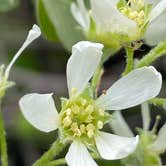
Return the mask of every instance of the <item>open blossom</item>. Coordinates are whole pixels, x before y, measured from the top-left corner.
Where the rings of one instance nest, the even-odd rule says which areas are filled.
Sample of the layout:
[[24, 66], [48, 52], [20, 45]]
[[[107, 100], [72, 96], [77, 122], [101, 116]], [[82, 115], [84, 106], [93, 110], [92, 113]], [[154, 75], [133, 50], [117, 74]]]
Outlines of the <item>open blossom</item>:
[[[166, 150], [166, 140], [165, 142], [166, 134], [166, 123], [161, 127], [158, 133], [159, 134], [156, 134], [156, 130], [158, 121], [158, 117], [157, 115], [156, 122], [151, 131], [150, 126], [151, 120], [150, 111], [150, 110], [147, 102], [141, 105], [142, 109], [142, 117], [143, 125], [142, 129], [137, 130], [139, 131], [140, 141], [136, 151], [130, 156], [122, 161], [123, 164], [127, 166], [143, 166], [141, 165], [150, 166], [157, 166], [161, 165], [162, 162], [160, 158], [160, 154], [164, 153]], [[111, 126], [114, 132], [119, 135], [129, 137], [135, 136], [131, 130], [122, 115], [119, 111], [118, 111], [114, 113], [111, 123]]]
[[8, 81], [9, 73], [13, 65], [17, 59], [28, 45], [41, 35], [41, 33], [40, 29], [37, 25], [33, 25], [32, 29], [30, 30], [26, 39], [22, 46], [19, 50], [15, 55], [12, 60], [6, 68], [4, 71], [5, 66], [3, 65], [0, 66], [0, 97], [2, 97], [4, 95], [5, 91], [8, 87], [12, 86], [13, 84], [12, 82]]
[[20, 108], [25, 118], [36, 128], [44, 132], [48, 132], [59, 129], [59, 134], [62, 141], [71, 141], [72, 143], [70, 146], [65, 158], [68, 165], [73, 166], [80, 166], [84, 165], [89, 166], [96, 166], [96, 163], [89, 154], [88, 149], [92, 150], [96, 149], [103, 159], [112, 160], [120, 159], [125, 157], [132, 153], [135, 150], [139, 140], [138, 136], [134, 137], [123, 137], [101, 131], [106, 123], [112, 119], [108, 111], [115, 110], [121, 110], [138, 105], [158, 95], [162, 82], [161, 75], [152, 67], [144, 67], [133, 71], [113, 84], [106, 92], [96, 99], [92, 95], [89, 81], [97, 68], [101, 60], [103, 44], [93, 43], [85, 41], [82, 41], [73, 46], [72, 50], [72, 54], [67, 63], [67, 80], [69, 95], [69, 99], [63, 97], [61, 111], [58, 113], [51, 94], [40, 94], [36, 93], [28, 94], [22, 97], [19, 102]]
[[166, 0], [158, 0], [157, 2], [154, 0], [131, 0], [127, 1], [123, 0], [90, 0], [91, 7], [90, 12], [88, 12], [83, 1], [84, 0], [77, 0], [77, 3], [72, 3], [71, 10], [74, 17], [84, 30], [85, 33], [89, 39], [102, 42], [107, 46], [112, 45], [110, 46], [115, 47], [122, 43], [135, 41], [143, 39], [150, 45], [155, 45], [161, 41], [166, 40], [166, 23], [165, 25], [166, 19]]

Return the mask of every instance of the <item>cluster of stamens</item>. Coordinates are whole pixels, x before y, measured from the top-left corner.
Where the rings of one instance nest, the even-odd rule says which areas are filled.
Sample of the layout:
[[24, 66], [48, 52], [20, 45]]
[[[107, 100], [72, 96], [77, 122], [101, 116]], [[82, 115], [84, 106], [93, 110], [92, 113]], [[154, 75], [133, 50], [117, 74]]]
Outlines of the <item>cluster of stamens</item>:
[[82, 97], [77, 97], [79, 98], [71, 100], [73, 99], [67, 101], [61, 113], [61, 124], [63, 132], [68, 136], [75, 138], [86, 138], [90, 139], [94, 137], [98, 130], [102, 129], [104, 124], [105, 116], [105, 112], [101, 109], [97, 108], [94, 103], [93, 100], [89, 99], [86, 99]]
[[138, 26], [142, 26], [144, 24], [145, 18], [145, 3], [141, 0], [129, 0], [127, 4], [124, 6], [120, 8], [119, 9], [121, 13], [122, 13], [130, 19], [135, 21], [136, 22]]

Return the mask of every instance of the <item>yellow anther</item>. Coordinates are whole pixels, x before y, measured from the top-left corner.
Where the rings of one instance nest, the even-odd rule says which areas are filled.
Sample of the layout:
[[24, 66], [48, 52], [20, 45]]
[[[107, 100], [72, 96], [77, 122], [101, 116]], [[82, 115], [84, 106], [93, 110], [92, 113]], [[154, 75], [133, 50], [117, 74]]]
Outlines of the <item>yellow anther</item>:
[[78, 125], [75, 121], [73, 124], [72, 122], [71, 129], [74, 133], [78, 128]]
[[79, 114], [80, 110], [80, 107], [76, 105], [72, 107], [72, 112], [75, 114]]
[[100, 116], [104, 116], [104, 110], [100, 109], [99, 108], [99, 112]]
[[98, 129], [102, 129], [104, 124], [103, 123], [102, 121], [98, 121], [97, 124]]
[[120, 12], [127, 16], [130, 19], [134, 21], [139, 25], [137, 26], [142, 26], [144, 23], [145, 13], [144, 9], [145, 11], [145, 4], [143, 0], [128, 0], [128, 3], [124, 6], [120, 8], [119, 7]]
[[127, 14], [128, 10], [126, 7], [122, 7], [121, 9], [120, 7], [120, 11], [124, 14]]
[[88, 115], [88, 116], [85, 120], [86, 123], [88, 123], [92, 122], [93, 118], [92, 115]]
[[94, 130], [88, 130], [87, 134], [89, 138], [92, 138], [94, 135]]
[[87, 131], [92, 130], [96, 129], [95, 128], [95, 126], [94, 125], [90, 123], [90, 125], [89, 123], [86, 127]]
[[81, 131], [78, 127], [78, 125], [76, 122], [72, 123], [71, 128], [72, 132], [73, 130], [74, 136], [81, 136]]
[[84, 107], [87, 103], [87, 100], [85, 99], [81, 99], [81, 103]]
[[141, 10], [138, 16], [141, 18], [144, 18], [145, 14], [146, 13], [142, 10]]
[[137, 3], [137, 4], [139, 8], [143, 8], [145, 5], [143, 1], [141, 0], [139, 0]]
[[134, 19], [139, 16], [137, 15], [140, 14], [136, 11], [132, 11], [134, 12], [130, 12], [129, 17], [129, 18]]
[[104, 120], [105, 112], [101, 109], [96, 106], [93, 100], [85, 98], [81, 96], [80, 96], [77, 98], [74, 97], [70, 100], [69, 98], [67, 105], [65, 102], [64, 108], [66, 109], [62, 109], [62, 112], [60, 113], [62, 129], [64, 129], [61, 131], [67, 134], [65, 135], [72, 137], [73, 139], [80, 138], [78, 139], [83, 139], [87, 138], [89, 140], [93, 139], [94, 135], [96, 134], [98, 130], [102, 129], [105, 121]]
[[88, 105], [85, 111], [90, 113], [93, 112], [94, 108], [94, 106], [92, 105]]
[[72, 111], [69, 107], [66, 111], [66, 115], [70, 116], [72, 112]]
[[86, 128], [84, 124], [81, 124], [80, 127], [81, 133], [84, 133], [82, 134], [86, 133]]
[[69, 127], [71, 125], [72, 121], [70, 117], [68, 116], [66, 117], [65, 117], [63, 121], [64, 127]]
[[71, 90], [71, 94], [74, 95], [77, 93], [77, 89], [76, 88], [72, 88]]
[[74, 131], [74, 136], [79, 136], [80, 138], [81, 134], [81, 130], [79, 129], [78, 129]]

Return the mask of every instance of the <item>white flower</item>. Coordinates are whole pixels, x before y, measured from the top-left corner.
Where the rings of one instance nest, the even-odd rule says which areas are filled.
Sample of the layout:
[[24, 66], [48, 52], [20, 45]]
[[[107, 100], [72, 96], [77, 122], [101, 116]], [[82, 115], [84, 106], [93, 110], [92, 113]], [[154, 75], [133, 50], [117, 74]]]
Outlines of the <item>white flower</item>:
[[[151, 158], [157, 159], [161, 158], [158, 156], [166, 151], [166, 140], [165, 142], [166, 134], [166, 123], [161, 127], [157, 135], [155, 134], [157, 126], [155, 125], [157, 124], [159, 119], [157, 119], [157, 121], [154, 126], [156, 128], [153, 128], [151, 132], [150, 127], [151, 120], [149, 104], [146, 102], [141, 105], [142, 120], [143, 122], [142, 129], [138, 130], [140, 131], [140, 141], [138, 151], [135, 151], [133, 156], [135, 157], [135, 160], [139, 160], [140, 157], [141, 159], [140, 163], [141, 162], [144, 162], [143, 158], [147, 158], [151, 156]], [[110, 124], [112, 129], [113, 129], [114, 133], [119, 134], [117, 135], [129, 137], [134, 136], [134, 135], [130, 128], [123, 117], [120, 111], [116, 111], [113, 115], [113, 116], [112, 120]], [[149, 161], [150, 162], [145, 164], [149, 164], [154, 161], [149, 160]], [[128, 160], [127, 159], [128, 165], [130, 160]], [[142, 163], [142, 165], [144, 164], [146, 163]], [[139, 155], [141, 154], [142, 156]]]
[[37, 25], [33, 25], [32, 29], [30, 30], [26, 39], [22, 46], [19, 50], [14, 56], [12, 60], [6, 68], [5, 72], [4, 70], [4, 66], [3, 64], [0, 68], [0, 97], [2, 92], [3, 95], [3, 93], [7, 87], [11, 86], [12, 85], [11, 82], [9, 82], [7, 81], [9, 76], [9, 73], [13, 65], [17, 59], [28, 45], [41, 35], [41, 33], [40, 29]]
[[[85, 4], [84, 6], [83, 0], [77, 0], [77, 4], [72, 2], [71, 10], [74, 17], [77, 21], [84, 29], [86, 31], [90, 31], [90, 16], [92, 17], [96, 25], [97, 33], [103, 35], [103, 33], [110, 33], [119, 34], [119, 36], [123, 37], [126, 42], [126, 37], [130, 37], [127, 40], [132, 40], [130, 41], [139, 40], [142, 38], [150, 45], [155, 45], [161, 41], [166, 40], [166, 23], [165, 25], [166, 19], [166, 0], [158, 0], [157, 2], [154, 0], [129, 0], [128, 2], [116, 0], [90, 0], [91, 4], [91, 15], [86, 11]], [[123, 38], [115, 37], [119, 40], [123, 41]], [[113, 38], [113, 36], [110, 37]]]
[[138, 143], [138, 136], [129, 138], [127, 137], [122, 137], [104, 132], [100, 131], [108, 120], [108, 114], [105, 110], [119, 110], [124, 109], [138, 105], [156, 96], [160, 90], [162, 82], [161, 75], [152, 67], [145, 67], [135, 70], [119, 80], [103, 94], [97, 99], [93, 99], [87, 92], [89, 81], [93, 75], [99, 64], [102, 56], [102, 51], [103, 45], [101, 44], [82, 41], [73, 46], [72, 50], [72, 54], [67, 63], [67, 80], [69, 95], [69, 99], [63, 99], [61, 112], [58, 113], [53, 101], [52, 94], [40, 94], [34, 93], [25, 95], [20, 99], [19, 104], [24, 117], [36, 128], [44, 132], [49, 132], [59, 128], [61, 138], [68, 139], [73, 141], [66, 156], [67, 163], [71, 166], [80, 166], [84, 165], [89, 166], [95, 166], [97, 165], [90, 155], [86, 147], [96, 146], [98, 151], [102, 158], [110, 160], [120, 159], [126, 157], [134, 151]]

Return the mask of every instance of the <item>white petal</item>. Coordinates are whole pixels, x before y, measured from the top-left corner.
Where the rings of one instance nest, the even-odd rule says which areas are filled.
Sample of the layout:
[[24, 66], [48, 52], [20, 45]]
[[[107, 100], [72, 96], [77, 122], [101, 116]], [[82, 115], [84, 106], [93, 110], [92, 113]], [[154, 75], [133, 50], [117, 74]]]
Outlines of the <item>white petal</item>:
[[157, 45], [158, 43], [162, 41], [166, 41], [166, 12], [162, 12], [164, 13], [160, 15], [157, 19], [150, 23], [150, 25], [149, 25], [145, 34], [145, 42], [149, 45], [154, 46], [152, 45]]
[[145, 67], [137, 69], [131, 72], [127, 75], [123, 77], [119, 80], [113, 84], [113, 86], [108, 89], [107, 92], [97, 99], [96, 104], [106, 110], [120, 110], [132, 107], [140, 104], [156, 96], [157, 96], [160, 91], [162, 83], [161, 74], [157, 72], [155, 68], [151, 66], [152, 67]]
[[158, 134], [158, 136], [156, 140], [152, 146], [152, 148], [156, 150], [157, 151], [161, 152], [166, 151], [166, 122], [165, 124], [160, 130]]
[[107, 32], [120, 33], [120, 34], [127, 35], [133, 37], [137, 32], [137, 23], [132, 20], [131, 20], [125, 16], [117, 9], [115, 4], [116, 4], [117, 1], [113, 2], [113, 0], [109, 1], [111, 0], [91, 0], [92, 11], [92, 15], [95, 21], [95, 22], [100, 29], [103, 30]]
[[139, 138], [138, 136], [129, 138], [127, 137], [121, 137], [116, 135], [110, 134], [104, 132], [100, 132], [98, 137], [95, 139], [97, 148], [100, 154], [103, 159], [111, 160], [115, 160], [124, 158], [126, 157], [135, 151], [138, 143], [139, 142]]
[[58, 117], [58, 113], [54, 104], [54, 101], [52, 97], [52, 94], [40, 94], [34, 93], [32, 94], [28, 94], [24, 96], [20, 99], [19, 104], [21, 110], [26, 120], [30, 123], [35, 127], [40, 130], [44, 132], [49, 132], [54, 130], [58, 128], [58, 121], [59, 121]]
[[90, 155], [87, 149], [84, 144], [80, 143], [82, 142], [76, 142], [76, 141], [72, 143], [67, 154], [65, 158], [68, 165], [71, 166], [97, 166], [97, 165]]
[[77, 0], [77, 4], [73, 2], [71, 6], [71, 11], [73, 15], [73, 16], [78, 23], [84, 28], [87, 30], [89, 29], [90, 20], [89, 19], [88, 13], [87, 11], [83, 0]]
[[166, 1], [165, 0], [161, 0], [152, 10], [150, 14], [150, 22], [151, 22], [157, 18], [165, 9], [166, 11]]
[[131, 130], [127, 123], [123, 117], [123, 116], [120, 111], [115, 111], [112, 116], [112, 118], [110, 122], [110, 125], [115, 134], [119, 135], [120, 136], [129, 137], [133, 137], [134, 135]]
[[67, 80], [69, 93], [71, 96], [71, 92], [72, 88], [78, 89], [77, 90], [77, 94], [81, 93], [83, 91], [91, 77], [92, 77], [100, 62], [102, 55], [102, 51], [103, 45], [98, 43], [94, 43], [86, 41], [81, 41], [74, 45], [72, 49], [72, 54], [68, 61], [67, 66]]
[[150, 115], [150, 111], [148, 102], [146, 102], [142, 104], [141, 107], [141, 111], [143, 124], [143, 128], [144, 130], [148, 130], [150, 126], [151, 119]]
[[148, 4], [149, 3], [152, 4], [154, 6], [162, 0], [146, 0]]
[[41, 33], [40, 29], [37, 25], [33, 25], [32, 29], [30, 30], [26, 39], [22, 46], [19, 50], [15, 55], [10, 63], [7, 68], [5, 72], [5, 77], [8, 78], [10, 70], [13, 65], [17, 59], [28, 45], [37, 38], [41, 35]]

